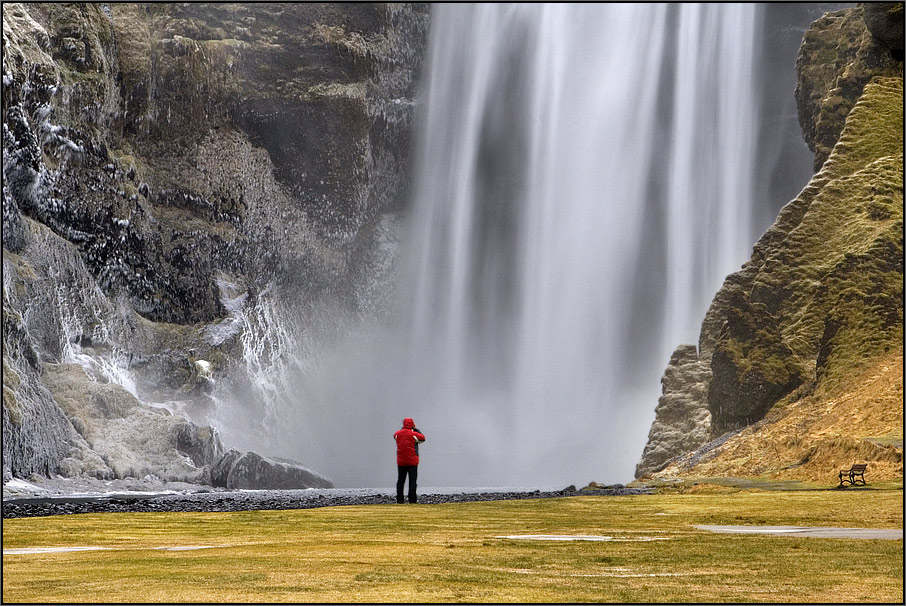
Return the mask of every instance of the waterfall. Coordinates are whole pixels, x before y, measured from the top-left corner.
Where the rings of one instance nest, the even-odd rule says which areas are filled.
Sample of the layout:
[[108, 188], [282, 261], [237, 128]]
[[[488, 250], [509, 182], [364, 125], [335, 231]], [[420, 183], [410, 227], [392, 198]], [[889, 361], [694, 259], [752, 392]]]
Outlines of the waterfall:
[[[348, 102], [365, 90], [370, 139], [355, 139], [356, 151], [327, 159], [324, 179], [349, 179], [356, 198], [355, 230], [322, 240], [320, 220], [351, 200], [284, 187], [252, 137], [232, 133], [235, 154], [221, 155], [217, 134], [195, 150], [185, 176], [186, 203], [209, 205], [203, 194], [237, 208], [237, 223], [212, 220], [207, 262], [222, 305], [167, 284], [165, 255], [183, 256], [181, 227], [168, 225], [185, 210], [141, 180], [127, 201], [128, 156], [120, 155], [95, 176], [82, 161], [96, 153], [69, 139], [54, 113], [71, 111], [73, 87], [46, 83], [43, 70], [3, 74], [14, 98], [4, 139], [4, 306], [10, 300], [10, 344], [24, 347], [14, 369], [26, 386], [15, 396], [32, 411], [53, 410], [57, 420], [18, 434], [17, 448], [29, 459], [32, 439], [46, 452], [28, 463], [26, 472], [52, 469], [71, 430], [40, 378], [41, 362], [80, 364], [91, 381], [117, 383], [141, 401], [218, 429], [226, 446], [300, 461], [347, 487], [386, 487], [395, 483], [393, 431], [409, 416], [427, 436], [419, 481], [424, 485], [561, 487], [569, 483], [628, 481], [641, 454], [660, 392], [659, 379], [675, 346], [696, 341], [702, 317], [721, 281], [747, 259], [752, 243], [811, 174], [812, 155], [802, 141], [793, 97], [795, 56], [808, 24], [833, 4], [434, 4], [419, 96], [412, 104], [411, 75], [422, 41], [422, 16], [390, 8], [385, 15], [397, 24], [362, 45], [350, 29], [351, 51], [383, 55]], [[410, 151], [401, 148], [416, 107], [416, 143]], [[110, 121], [89, 112], [81, 117], [96, 127]], [[356, 170], [334, 174], [335, 163], [349, 160]], [[226, 314], [209, 322], [179, 323], [213, 315], [216, 307]], [[213, 181], [223, 170], [235, 175], [221, 186]], [[107, 197], [107, 181], [124, 187]], [[335, 120], [347, 119], [342, 100]], [[190, 308], [203, 298], [207, 312]], [[94, 198], [114, 205], [95, 209]]]
[[683, 5], [678, 16], [672, 135], [667, 163], [669, 182], [665, 197], [667, 236], [667, 343], [695, 342], [704, 311], [725, 276], [738, 268], [751, 251], [754, 234], [751, 220], [754, 203], [758, 105], [754, 79], [755, 29], [759, 23], [755, 6], [719, 5]]
[[442, 4], [434, 5], [421, 95], [413, 198], [397, 256], [398, 309], [391, 324], [321, 355], [317, 370], [304, 374], [292, 390], [299, 403], [295, 419], [284, 420], [297, 428], [280, 448], [347, 486], [389, 486], [395, 477], [391, 436], [403, 417], [412, 417], [429, 439], [422, 449], [421, 484], [439, 486], [562, 486], [573, 482], [629, 482], [640, 456], [660, 392], [659, 379], [675, 346], [696, 341], [705, 310], [725, 277], [745, 261], [762, 226], [752, 226], [760, 98], [756, 47], [762, 8], [748, 4]]
[[432, 377], [423, 388], [428, 416], [449, 408], [463, 437], [481, 436], [465, 450], [474, 454], [470, 467], [494, 472], [497, 482], [557, 481], [575, 473], [580, 481], [628, 479], [649, 425], [641, 421], [656, 400], [659, 375], [672, 349], [681, 342], [695, 342], [704, 310], [725, 276], [739, 267], [755, 238], [749, 221], [757, 114], [753, 62], [757, 9], [750, 5], [553, 5], [440, 6], [434, 15], [411, 242], [409, 284], [411, 316], [408, 374]]

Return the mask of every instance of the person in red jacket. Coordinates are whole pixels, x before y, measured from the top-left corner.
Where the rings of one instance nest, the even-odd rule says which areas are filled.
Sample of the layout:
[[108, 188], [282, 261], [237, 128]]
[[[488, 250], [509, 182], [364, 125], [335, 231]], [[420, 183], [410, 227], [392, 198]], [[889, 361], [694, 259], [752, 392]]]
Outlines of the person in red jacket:
[[397, 503], [404, 503], [403, 492], [407, 475], [409, 483], [408, 498], [410, 503], [417, 503], [416, 487], [417, 483], [417, 473], [419, 460], [418, 445], [426, 440], [425, 436], [416, 428], [413, 419], [407, 417], [403, 422], [403, 427], [394, 433], [394, 438], [397, 444], [397, 462], [398, 470], [397, 493]]

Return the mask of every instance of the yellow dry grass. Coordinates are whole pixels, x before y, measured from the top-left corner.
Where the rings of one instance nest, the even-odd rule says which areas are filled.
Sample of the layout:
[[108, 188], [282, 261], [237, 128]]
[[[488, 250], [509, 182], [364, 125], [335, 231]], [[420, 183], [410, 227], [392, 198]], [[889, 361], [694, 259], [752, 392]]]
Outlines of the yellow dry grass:
[[869, 483], [903, 478], [903, 354], [901, 350], [878, 360], [853, 381], [845, 391], [829, 394], [819, 391], [795, 403], [777, 406], [760, 422], [743, 430], [722, 445], [714, 458], [700, 463], [688, 471], [673, 465], [658, 473], [659, 476], [691, 477], [758, 477], [776, 480], [796, 480], [828, 485], [837, 484], [837, 472], [857, 462], [869, 462], [865, 478]]
[[[3, 602], [307, 602], [774, 602], [899, 601], [903, 593], [903, 541], [716, 534], [694, 528], [693, 524], [743, 524], [902, 528], [902, 490], [765, 492], [737, 490], [729, 493], [570, 498], [435, 505], [379, 505], [300, 510], [221, 513], [90, 514], [5, 520], [3, 531]], [[500, 537], [525, 534], [597, 535], [611, 537], [605, 541], [532, 541]], [[12, 554], [10, 548], [102, 546], [102, 551]], [[209, 548], [174, 551], [160, 549], [173, 546]]]

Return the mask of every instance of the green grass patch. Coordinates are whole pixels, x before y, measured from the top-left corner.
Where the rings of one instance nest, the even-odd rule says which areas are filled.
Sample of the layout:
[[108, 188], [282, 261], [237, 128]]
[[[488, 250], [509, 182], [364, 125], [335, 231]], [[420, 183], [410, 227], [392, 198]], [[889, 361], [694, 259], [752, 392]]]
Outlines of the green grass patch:
[[[299, 510], [222, 513], [177, 513], [89, 514], [4, 520], [3, 548], [94, 546], [109, 550], [29, 554], [3, 554], [3, 594], [5, 602], [727, 602], [749, 601], [778, 602], [900, 601], [903, 594], [903, 540], [826, 539], [782, 536], [717, 534], [692, 528], [694, 524], [746, 524], [902, 528], [902, 492], [898, 490], [848, 491], [743, 491], [549, 499], [409, 506], [378, 505]], [[525, 534], [597, 535], [611, 537], [608, 541], [533, 541], [498, 537]], [[171, 552], [162, 547], [207, 547]]]

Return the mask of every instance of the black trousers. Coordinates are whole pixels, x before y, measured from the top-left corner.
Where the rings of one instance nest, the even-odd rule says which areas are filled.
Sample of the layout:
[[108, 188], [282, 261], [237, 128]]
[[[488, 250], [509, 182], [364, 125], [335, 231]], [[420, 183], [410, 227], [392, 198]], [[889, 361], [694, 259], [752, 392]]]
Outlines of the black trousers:
[[417, 493], [416, 495], [418, 465], [414, 466], [398, 466], [397, 497], [397, 503], [404, 503], [404, 485], [408, 475], [409, 482], [408, 499], [410, 503], [417, 503]]

